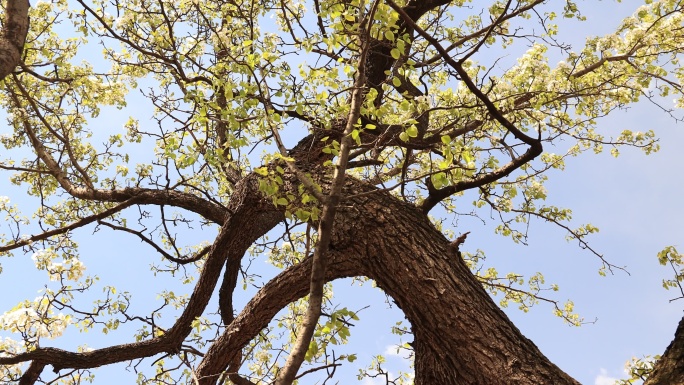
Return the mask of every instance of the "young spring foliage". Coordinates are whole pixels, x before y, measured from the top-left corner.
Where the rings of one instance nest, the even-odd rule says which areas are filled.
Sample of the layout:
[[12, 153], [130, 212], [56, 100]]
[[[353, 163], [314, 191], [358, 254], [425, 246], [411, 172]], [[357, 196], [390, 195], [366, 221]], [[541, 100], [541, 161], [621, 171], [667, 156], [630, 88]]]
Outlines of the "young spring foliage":
[[[0, 102], [8, 123], [1, 136], [0, 169], [17, 196], [0, 196], [0, 211], [8, 224], [0, 235], [0, 253], [6, 265], [23, 256], [32, 258], [44, 281], [27, 283], [43, 290], [35, 300], [22, 300], [1, 315], [0, 383], [39, 381], [77, 384], [92, 380], [92, 367], [133, 361], [138, 383], [273, 383], [294, 345], [307, 304], [305, 292], [277, 307], [283, 291], [266, 291], [286, 279], [308, 282], [308, 275], [292, 273], [307, 262], [325, 231], [317, 232], [336, 168], [347, 179], [339, 207], [344, 211], [352, 200], [382, 194], [431, 216], [434, 227], [453, 236], [453, 229], [441, 228], [442, 219], [465, 214], [499, 219], [493, 232], [525, 244], [529, 222], [539, 219], [566, 230], [568, 238], [599, 257], [601, 275], [616, 267], [588, 245], [587, 237], [598, 232], [596, 226], [572, 224], [572, 210], [546, 203], [548, 171], [565, 169], [567, 159], [589, 152], [619, 154], [622, 147], [636, 147], [649, 154], [660, 149], [652, 128], [605, 133], [600, 119], [647, 99], [670, 111], [663, 98], [674, 98], [674, 108], [683, 107], [681, 54], [684, 46], [684, 5], [674, 0], [646, 1], [613, 32], [570, 44], [560, 32], [564, 21], [581, 21], [592, 12], [573, 1], [520, 0], [483, 2], [423, 0], [384, 1], [260, 0], [226, 2], [133, 0], [124, 2], [51, 0], [32, 3], [29, 29], [20, 65], [1, 81]], [[528, 277], [487, 265], [482, 251], [461, 254], [476, 279], [505, 306], [514, 305], [526, 312], [540, 301], [550, 303], [555, 314], [574, 326], [582, 323], [572, 304], [542, 293], [559, 290], [539, 273]], [[333, 377], [336, 367], [356, 362], [359, 354], [343, 350], [359, 317], [324, 285], [322, 316], [312, 334], [300, 373]], [[172, 286], [149, 285], [157, 296], [151, 309], [141, 310], [136, 299], [146, 294], [128, 290], [126, 282], [99, 282], [96, 258], [82, 253], [81, 245], [92, 232], [106, 233], [128, 247], [141, 244], [142, 265], [120, 258], [134, 269], [150, 267], [152, 277]], [[71, 362], [59, 355], [34, 358], [69, 332], [116, 334], [117, 356], [98, 349]], [[675, 269], [677, 277], [663, 282], [666, 288], [681, 286], [681, 254], [669, 247], [658, 258]], [[389, 377], [380, 355], [360, 365], [359, 377]], [[333, 278], [363, 274], [344, 265], [336, 256], [328, 271]], [[252, 316], [267, 326], [251, 334], [238, 323]], [[264, 273], [252, 266], [267, 260], [275, 270]], [[395, 383], [412, 383], [414, 376], [403, 372]], [[230, 362], [213, 365], [228, 355], [223, 349], [233, 351]], [[348, 245], [331, 243], [329, 255]], [[365, 213], [383, 223], [382, 211]], [[404, 327], [400, 333], [405, 342], [412, 332]], [[420, 234], [418, 225], [402, 236]], [[275, 302], [258, 307], [265, 296]], [[239, 340], [231, 350], [221, 344]], [[401, 345], [414, 357], [413, 346]], [[43, 370], [49, 363], [57, 374]], [[330, 227], [328, 235], [342, 237]]]

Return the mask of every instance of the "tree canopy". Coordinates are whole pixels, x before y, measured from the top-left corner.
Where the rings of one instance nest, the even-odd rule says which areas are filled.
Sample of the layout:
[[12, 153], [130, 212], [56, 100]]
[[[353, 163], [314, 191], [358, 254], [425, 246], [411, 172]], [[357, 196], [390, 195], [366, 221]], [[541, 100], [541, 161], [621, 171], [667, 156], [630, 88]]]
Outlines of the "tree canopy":
[[[0, 42], [0, 99], [8, 124], [1, 137], [0, 170], [24, 196], [0, 196], [0, 210], [7, 219], [0, 235], [0, 254], [5, 264], [14, 262], [6, 257], [31, 258], [46, 281], [38, 298], [23, 300], [0, 316], [1, 382], [78, 384], [93, 381], [93, 368], [128, 361], [140, 384], [290, 384], [294, 381], [334, 381], [337, 368], [358, 358], [353, 354], [336, 354], [337, 346], [346, 343], [359, 316], [334, 296], [329, 282], [350, 277], [382, 289], [408, 319], [393, 330], [404, 337], [416, 371], [391, 380], [398, 384], [577, 384], [523, 336], [498, 307], [512, 303], [525, 310], [541, 301], [550, 304], [558, 316], [574, 326], [582, 323], [571, 304], [542, 293], [558, 290], [540, 274], [525, 277], [484, 265], [484, 254], [461, 251], [468, 229], [446, 227], [444, 220], [462, 215], [494, 215], [500, 220], [496, 232], [517, 242], [525, 242], [528, 222], [538, 218], [560, 228], [599, 260], [601, 274], [622, 269], [591, 247], [585, 237], [598, 231], [593, 225], [571, 226], [572, 210], [546, 204], [548, 171], [564, 169], [567, 158], [605, 150], [617, 157], [623, 147], [636, 147], [649, 154], [660, 149], [655, 131], [603, 132], [600, 119], [647, 99], [672, 116], [683, 104], [681, 55], [684, 48], [684, 2], [647, 0], [612, 33], [573, 46], [557, 37], [564, 18], [582, 20], [592, 7], [571, 1], [360, 0], [112, 1], [41, 1], [7, 0]], [[93, 232], [107, 232], [122, 250], [118, 265], [143, 257], [161, 284], [148, 283], [160, 300], [144, 309], [135, 301], [139, 293], [123, 291], [89, 273], [78, 243]], [[674, 342], [650, 383], [672, 383], [684, 373], [677, 363], [683, 350]], [[666, 286], [680, 289], [682, 256], [670, 246], [658, 258], [676, 270]], [[107, 347], [87, 347], [87, 333], [115, 333], [118, 339]], [[123, 128], [108, 126], [106, 116], [132, 113]], [[82, 332], [79, 347], [60, 345], [64, 333]], [[266, 276], [251, 266], [254, 260], [267, 261], [275, 268]], [[651, 370], [652, 363], [637, 362], [634, 377]], [[379, 363], [359, 375], [381, 374]], [[662, 103], [664, 97], [676, 99], [674, 108]], [[141, 243], [147, 251], [130, 255]]]

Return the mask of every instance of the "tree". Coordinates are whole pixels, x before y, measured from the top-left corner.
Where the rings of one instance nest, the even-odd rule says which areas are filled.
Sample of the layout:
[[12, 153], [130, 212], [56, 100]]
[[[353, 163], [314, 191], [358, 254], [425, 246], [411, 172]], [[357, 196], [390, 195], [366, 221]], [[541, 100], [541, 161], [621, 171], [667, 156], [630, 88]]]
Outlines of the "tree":
[[[546, 171], [563, 168], [566, 158], [608, 147], [616, 157], [621, 146], [636, 146], [649, 153], [658, 149], [654, 133], [625, 131], [614, 137], [599, 132], [596, 120], [642, 99], [682, 94], [679, 55], [684, 45], [683, 4], [673, 0], [647, 1], [611, 35], [589, 39], [580, 52], [555, 39], [557, 18], [583, 18], [574, 1], [497, 1], [484, 8], [461, 1], [442, 0], [177, 2], [169, 1], [34, 3], [20, 63], [8, 58], [1, 99], [13, 130], [0, 138], [6, 150], [21, 149], [24, 160], [4, 159], [0, 167], [37, 202], [30, 220], [6, 200], [0, 205], [12, 226], [0, 245], [0, 253], [28, 253], [53, 282], [36, 301], [24, 301], [2, 316], [2, 327], [19, 338], [2, 341], [3, 381], [29, 384], [48, 380], [47, 365], [67, 384], [88, 380], [89, 369], [117, 362], [146, 360], [157, 367], [156, 373], [139, 372], [140, 383], [291, 383], [299, 374], [336, 367], [354, 356], [327, 356], [332, 344], [346, 341], [354, 311], [331, 307], [326, 283], [341, 277], [368, 277], [402, 309], [410, 324], [416, 384], [577, 384], [524, 337], [488, 295], [488, 290], [526, 307], [545, 299], [568, 323], [580, 322], [571, 307], [541, 296], [543, 276], [530, 277], [528, 289], [518, 286], [519, 278], [481, 270], [481, 257], [460, 252], [465, 235], [450, 241], [429, 214], [439, 206], [442, 215], [458, 215], [456, 204], [469, 189], [476, 193], [475, 208], [494, 211], [502, 219], [498, 232], [521, 242], [526, 234], [516, 225], [537, 217], [559, 226], [601, 259], [603, 271], [619, 269], [588, 246], [586, 236], [596, 231], [595, 226], [569, 227], [570, 210], [544, 205]], [[125, 242], [144, 242], [162, 258], [157, 273], [179, 275], [194, 288], [188, 297], [161, 290], [164, 305], [145, 314], [132, 311], [129, 295], [107, 286], [89, 307], [81, 303], [100, 290], [94, 278], [85, 275], [76, 238], [79, 229], [111, 231]], [[138, 328], [130, 339], [119, 345], [74, 351], [44, 346], [41, 340], [58, 337], [67, 329], [114, 331], [126, 322]], [[129, 90], [140, 88], [155, 107], [154, 124], [133, 116], [126, 125], [127, 132], [104, 135], [93, 125], [103, 108], [125, 108]], [[266, 255], [282, 271], [263, 285], [238, 314], [234, 305], [241, 277], [249, 283], [248, 254]], [[476, 58], [522, 48], [527, 50], [509, 67], [483, 67]], [[20, 2], [8, 1], [4, 31], [14, 48], [22, 40], [14, 16]], [[202, 227], [208, 242], [192, 244], [174, 226]], [[545, 153], [545, 148], [562, 140], [573, 142], [564, 154]], [[89, 55], [101, 44], [104, 58], [78, 64], [87, 49]], [[550, 47], [562, 52], [564, 60], [554, 67], [546, 59]], [[282, 337], [265, 328], [277, 316]], [[307, 372], [299, 371], [304, 360], [314, 366]], [[282, 357], [269, 356], [274, 349], [283, 349]], [[217, 289], [218, 303], [210, 302]]]

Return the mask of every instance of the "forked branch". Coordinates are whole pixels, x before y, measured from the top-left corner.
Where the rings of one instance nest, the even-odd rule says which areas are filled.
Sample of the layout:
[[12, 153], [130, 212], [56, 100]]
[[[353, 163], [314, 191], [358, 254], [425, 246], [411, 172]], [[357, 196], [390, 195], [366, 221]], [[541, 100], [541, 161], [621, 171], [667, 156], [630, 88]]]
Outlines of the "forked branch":
[[513, 159], [501, 168], [476, 178], [461, 181], [453, 185], [431, 191], [429, 196], [424, 200], [420, 207], [426, 213], [442, 200], [455, 193], [466, 189], [478, 187], [495, 181], [508, 175], [541, 154], [543, 149], [540, 138], [535, 139], [527, 135], [514, 125], [477, 86], [469, 76], [463, 67], [461, 62], [456, 62], [434, 37], [420, 27], [415, 22], [404, 10], [391, 0], [387, 0], [388, 4], [402, 17], [404, 21], [435, 48], [445, 62], [455, 70], [468, 89], [485, 105], [491, 117], [513, 134], [517, 139], [530, 146], [528, 150], [522, 155]]
[[278, 374], [275, 385], [288, 385], [292, 384], [304, 359], [321, 312], [329, 245], [331, 240], [333, 225], [338, 204], [341, 199], [352, 142], [351, 135], [360, 116], [366, 81], [365, 66], [369, 48], [368, 41], [370, 34], [370, 27], [379, 0], [375, 0], [368, 15], [360, 15], [359, 39], [361, 40], [361, 52], [359, 56], [355, 82], [352, 93], [350, 110], [346, 120], [346, 125], [340, 143], [339, 155], [335, 167], [330, 192], [323, 202], [322, 213], [318, 228], [318, 239], [315, 247], [311, 271], [308, 308], [295, 344], [284, 366]]

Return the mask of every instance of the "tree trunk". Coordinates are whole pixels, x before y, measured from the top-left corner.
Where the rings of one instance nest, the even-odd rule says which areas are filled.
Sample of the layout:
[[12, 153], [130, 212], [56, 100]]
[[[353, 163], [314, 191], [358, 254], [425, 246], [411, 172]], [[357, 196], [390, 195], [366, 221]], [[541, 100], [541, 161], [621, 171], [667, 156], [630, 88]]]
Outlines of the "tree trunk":
[[344, 217], [340, 217], [336, 231], [339, 240], [334, 246], [350, 249], [345, 254], [357, 256], [359, 265], [358, 275], [363, 275], [373, 279], [401, 307], [412, 326], [416, 359], [416, 384], [578, 384], [545, 358], [536, 346], [521, 334], [485, 291], [460, 257], [449, 251], [449, 241], [433, 226], [425, 215], [415, 208], [385, 193], [378, 193], [355, 199]]
[[[416, 362], [416, 384], [508, 384], [579, 384], [549, 361], [530, 340], [524, 337], [492, 300], [462, 260], [449, 252], [449, 242], [430, 222], [426, 215], [415, 207], [359, 181], [349, 180], [345, 190], [346, 200], [342, 202], [335, 223], [327, 280], [355, 276], [366, 276], [373, 279], [401, 308], [412, 325]], [[288, 303], [307, 294], [309, 259], [285, 271], [261, 290], [210, 349], [197, 371], [202, 384], [215, 384], [218, 374], [226, 368], [232, 357]]]
[[647, 380], [644, 385], [684, 385], [684, 316], [680, 321], [673, 340], [655, 366], [653, 371]]
[[29, 27], [29, 20], [28, 16], [29, 4], [28, 0], [7, 0], [5, 4], [5, 16], [3, 28], [0, 34], [0, 81], [12, 72], [17, 65], [21, 62], [21, 57], [23, 50]]

